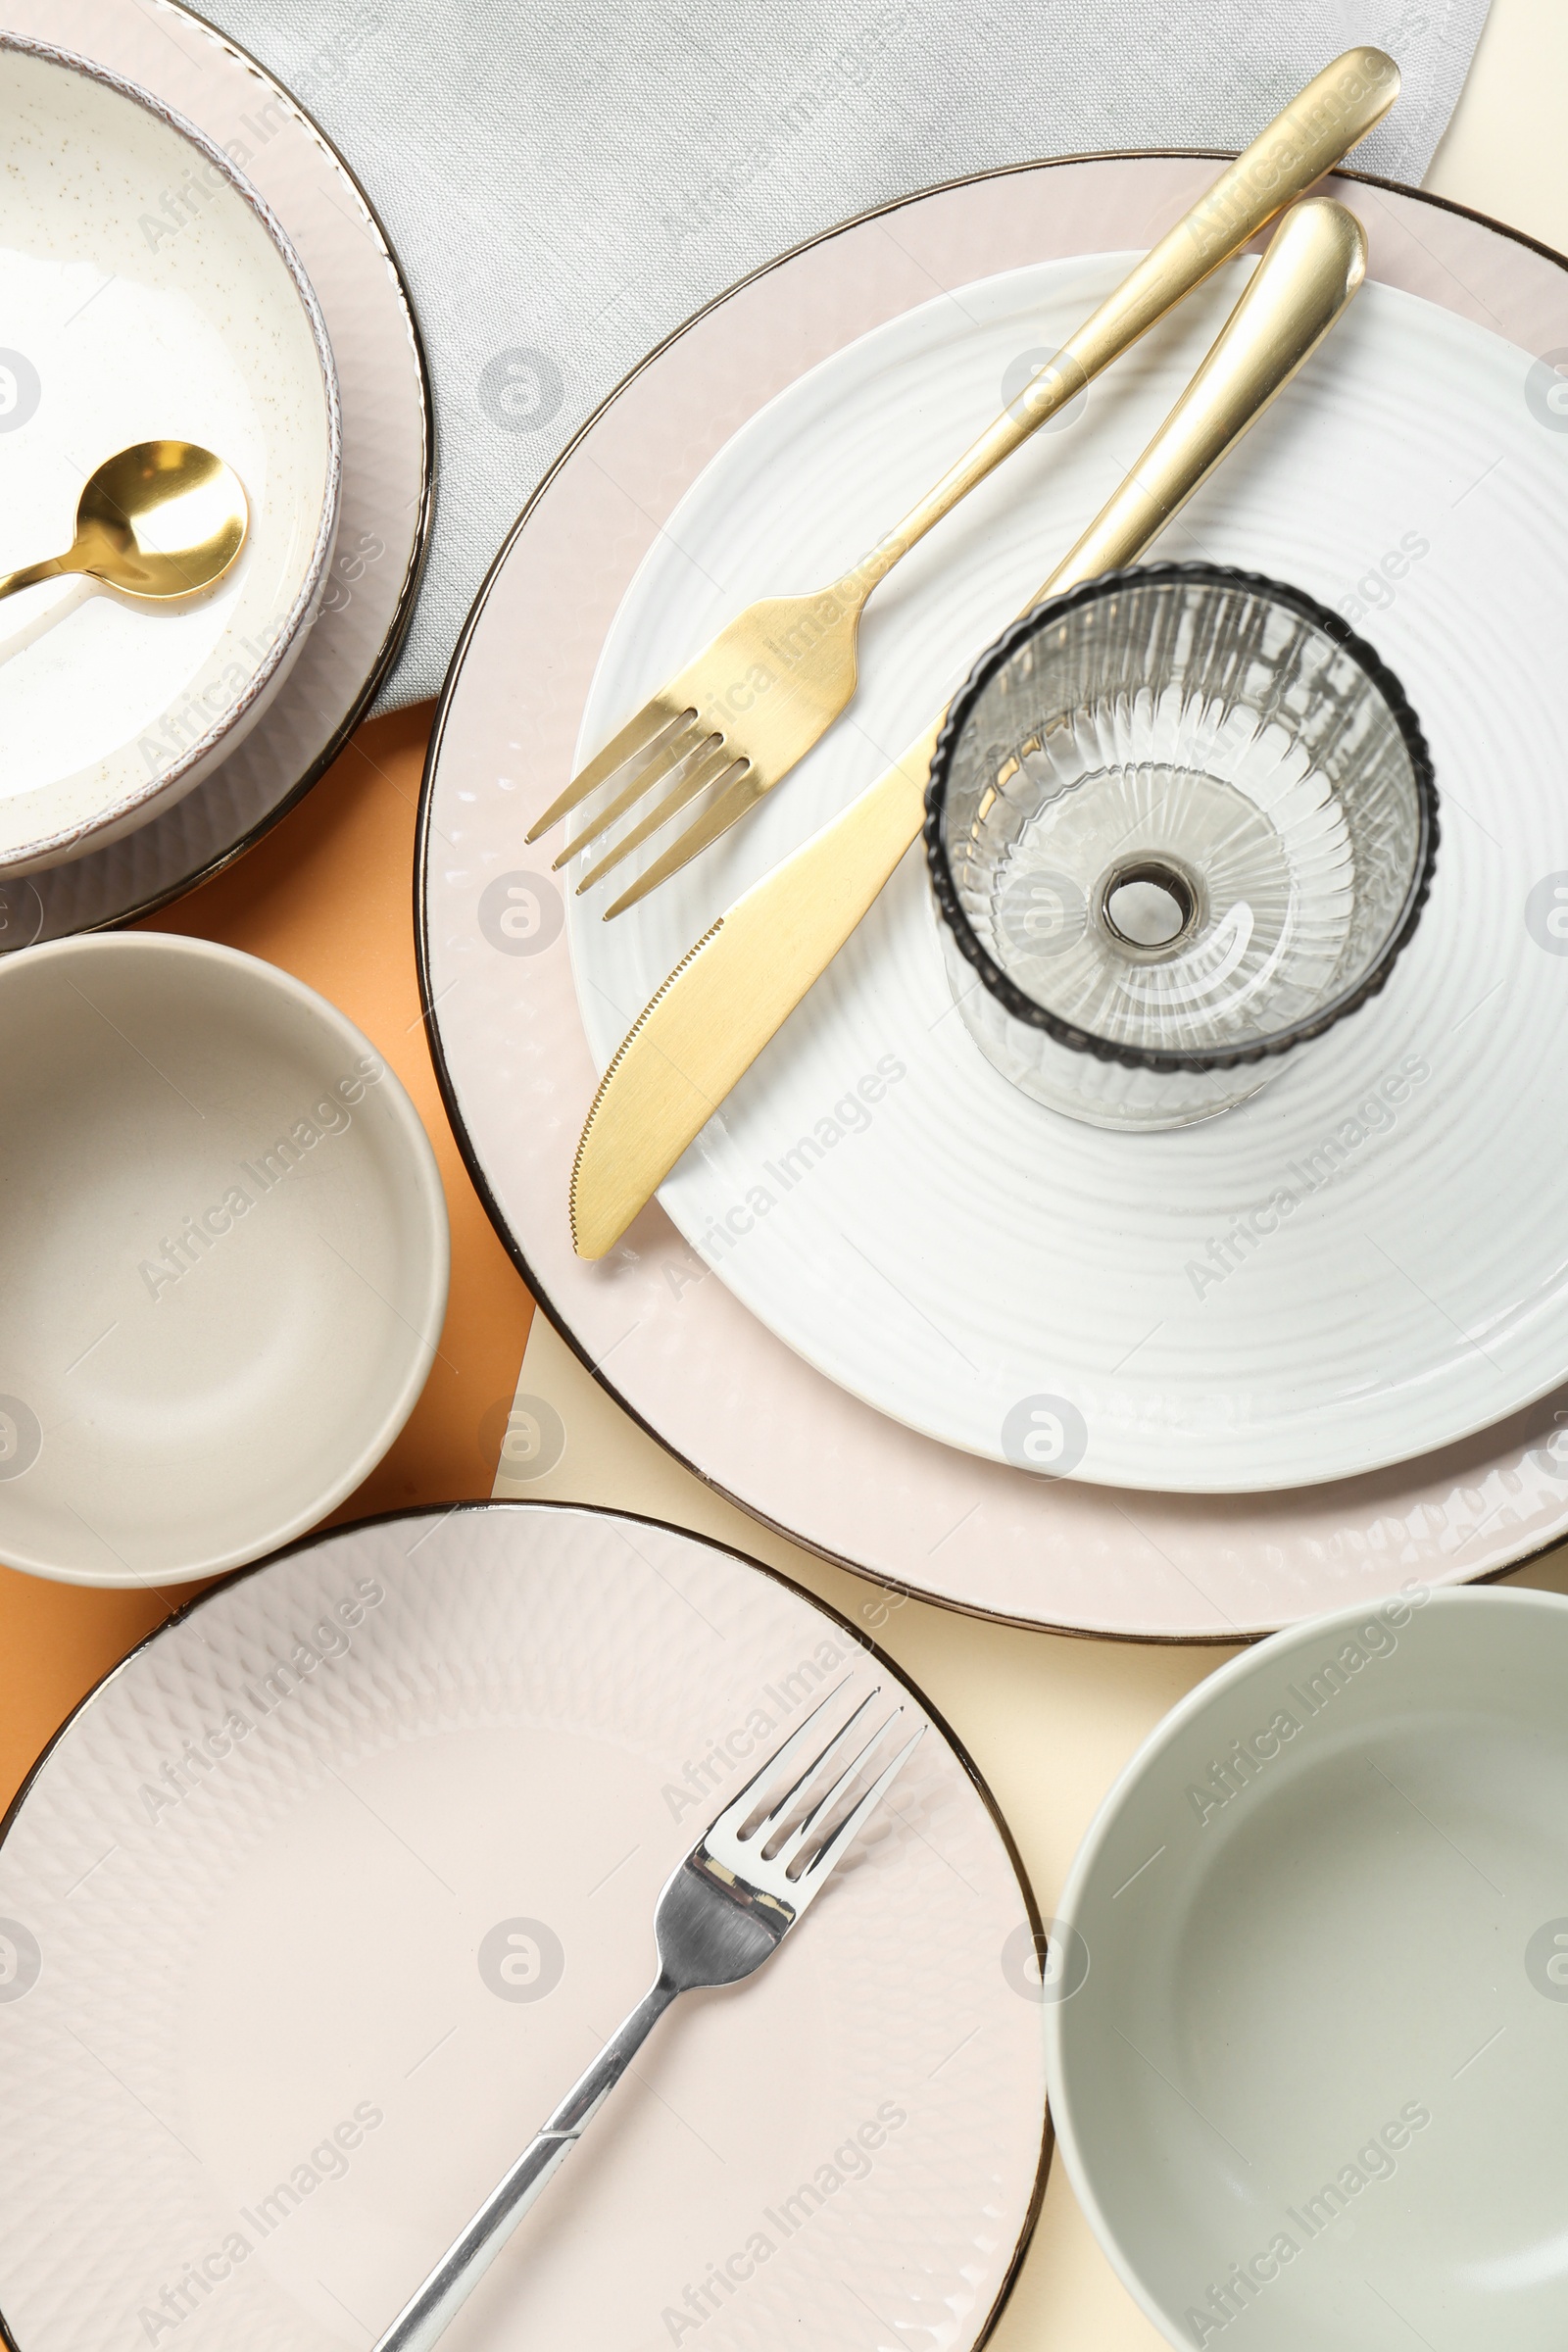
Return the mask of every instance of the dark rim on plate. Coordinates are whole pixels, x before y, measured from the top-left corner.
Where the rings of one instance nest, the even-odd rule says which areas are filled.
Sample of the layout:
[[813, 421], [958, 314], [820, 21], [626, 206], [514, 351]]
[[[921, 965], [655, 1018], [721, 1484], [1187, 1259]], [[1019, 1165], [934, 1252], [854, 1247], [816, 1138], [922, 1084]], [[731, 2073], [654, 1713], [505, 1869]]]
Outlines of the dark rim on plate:
[[[574, 1513], [651, 1527], [719, 1552], [805, 1599], [843, 1631], [867, 1657], [886, 1668], [912, 1696], [945, 1742], [985, 1808], [1013, 1872], [1038, 1955], [1046, 1940], [1045, 1925], [1022, 1854], [994, 1793], [963, 1741], [910, 1675], [834, 1604], [768, 1564], [713, 1537], [643, 1513], [597, 1504], [495, 1496], [460, 1502], [443, 1509], [439, 1502], [408, 1506], [318, 1529], [215, 1583], [177, 1608], [130, 1647], [70, 1710], [29, 1766], [0, 1819], [0, 1855], [32, 1788], [57, 1746], [106, 1689], [140, 1653], [232, 1587], [293, 1557], [335, 1541], [419, 1518], [435, 1518], [439, 1524], [475, 1512]], [[1040, 2151], [1031, 2191], [1018, 2235], [992, 2305], [973, 2334], [969, 2352], [979, 2352], [991, 2337], [1015, 2285], [1041, 2213], [1054, 2151], [1054, 2132], [1048, 2100], [1044, 2105]], [[23, 2352], [1, 2309], [0, 2345], [8, 2352]]]
[[[1100, 575], [1037, 606], [1014, 621], [979, 659], [947, 711], [933, 757], [927, 790], [924, 834], [928, 870], [937, 905], [956, 944], [990, 995], [1014, 1018], [1096, 1059], [1166, 1074], [1228, 1069], [1281, 1054], [1326, 1031], [1382, 990], [1415, 929], [1430, 891], [1439, 837], [1435, 775], [1424, 733], [1397, 679], [1346, 620], [1298, 588], [1231, 566], [1192, 562], [1131, 566]], [[1017, 649], [1075, 612], [1113, 597], [1120, 589], [1170, 582], [1248, 590], [1307, 619], [1356, 662], [1389, 708], [1410, 759], [1417, 795], [1417, 852], [1402, 906], [1368, 973], [1309, 1016], [1249, 1045], [1220, 1050], [1137, 1048], [1083, 1030], [1029, 996], [998, 965], [972, 928], [954, 879], [948, 838], [948, 787], [958, 741], [981, 694]]]
[[231, 844], [215, 854], [184, 878], [160, 889], [131, 907], [87, 928], [118, 929], [162, 910], [231, 865], [294, 809], [341, 755], [394, 665], [412, 622], [428, 556], [436, 503], [435, 423], [430, 372], [422, 334], [406, 278], [380, 214], [360, 177], [300, 98], [230, 32], [220, 30], [179, 0], [159, 0], [162, 8], [227, 53], [280, 101], [349, 184], [377, 246], [402, 313], [416, 380], [421, 431], [418, 511], [400, 588], [383, 639], [363, 682], [327, 741], [278, 802]]
[[[467, 653], [496, 582], [535, 513], [577, 451], [638, 378], [696, 325], [739, 292], [809, 250], [873, 220], [891, 219], [911, 205], [956, 188], [1090, 164], [1166, 161], [1234, 162], [1236, 150], [1158, 147], [1031, 159], [964, 173], [877, 204], [791, 246], [707, 300], [643, 355], [608, 392], [563, 446], [507, 530], [468, 609], [440, 691], [421, 776], [412, 888], [416, 960], [421, 1019], [442, 1104], [466, 1174], [506, 1253], [547, 1320], [601, 1391], [681, 1467], [744, 1514], [799, 1548], [896, 1592], [985, 1621], [1054, 1633], [1064, 1638], [1177, 1647], [1214, 1647], [1260, 1641], [1281, 1627], [1177, 1634], [1103, 1630], [987, 1608], [913, 1584], [842, 1553], [754, 1505], [672, 1443], [621, 1390], [574, 1329], [568, 1312], [553, 1296], [505, 1214], [467, 1122], [440, 1026], [431, 956], [429, 890], [432, 847], [439, 835], [433, 812], [437, 770]], [[1342, 165], [1327, 176], [1473, 223], [1552, 265], [1568, 278], [1568, 256], [1470, 205]], [[1514, 1558], [1463, 1581], [1483, 1584], [1508, 1575], [1549, 1553], [1563, 1539], [1555, 1535], [1528, 1545]]]

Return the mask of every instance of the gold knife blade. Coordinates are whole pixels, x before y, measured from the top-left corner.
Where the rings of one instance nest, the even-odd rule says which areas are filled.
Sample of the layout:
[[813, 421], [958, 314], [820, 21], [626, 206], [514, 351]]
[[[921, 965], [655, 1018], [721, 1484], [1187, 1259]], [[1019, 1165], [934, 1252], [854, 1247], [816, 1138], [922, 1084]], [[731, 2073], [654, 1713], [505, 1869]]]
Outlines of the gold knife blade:
[[[878, 780], [725, 911], [668, 976], [623, 1040], [601, 1081], [579, 1142], [570, 1186], [571, 1228], [578, 1255], [599, 1258], [613, 1244], [855, 929], [922, 829], [926, 782], [944, 712]], [[1366, 241], [1358, 220], [1333, 200], [1313, 197], [1290, 209], [1201, 368], [1111, 500], [1025, 610], [1086, 579], [1135, 562], [1288, 383], [1342, 315], [1365, 276]]]

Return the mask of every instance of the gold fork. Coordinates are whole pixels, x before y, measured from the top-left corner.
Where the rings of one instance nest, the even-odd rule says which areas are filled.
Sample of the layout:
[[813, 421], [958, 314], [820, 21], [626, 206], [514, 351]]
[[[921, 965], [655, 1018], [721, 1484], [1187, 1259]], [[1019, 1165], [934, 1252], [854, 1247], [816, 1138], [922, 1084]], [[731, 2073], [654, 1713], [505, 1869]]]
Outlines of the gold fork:
[[1398, 68], [1382, 50], [1348, 51], [1316, 76], [1241, 155], [919, 503], [843, 577], [816, 594], [761, 599], [733, 619], [689, 665], [660, 689], [577, 775], [525, 836], [531, 844], [608, 783], [614, 790], [554, 861], [557, 869], [598, 841], [661, 782], [664, 793], [581, 877], [579, 894], [612, 870], [709, 787], [718, 787], [709, 806], [605, 912], [608, 920], [634, 905], [735, 823], [810, 750], [846, 706], [856, 688], [858, 621], [870, 593], [911, 548], [997, 466], [1365, 135], [1392, 106], [1399, 88]]

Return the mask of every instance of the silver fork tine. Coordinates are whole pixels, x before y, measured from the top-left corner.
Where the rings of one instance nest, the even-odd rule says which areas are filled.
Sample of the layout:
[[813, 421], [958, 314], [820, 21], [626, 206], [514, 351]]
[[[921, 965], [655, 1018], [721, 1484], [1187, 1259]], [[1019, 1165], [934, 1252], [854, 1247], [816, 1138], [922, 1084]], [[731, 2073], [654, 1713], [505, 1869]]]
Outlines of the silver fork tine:
[[629, 770], [624, 783], [603, 808], [594, 814], [555, 858], [553, 870], [559, 870], [601, 836], [639, 800], [671, 775], [678, 776], [684, 764], [709, 753], [717, 739], [704, 732], [694, 712], [666, 728], [648, 748], [606, 780], [612, 783], [615, 775]]
[[661, 710], [656, 702], [646, 706], [593, 758], [523, 837], [530, 845], [585, 800], [588, 795], [638, 755], [652, 749], [674, 724], [686, 725], [698, 715], [693, 709], [682, 714]]
[[924, 1734], [927, 1725], [922, 1723], [866, 1792], [807, 1864], [797, 1883], [801, 1890], [799, 1900], [804, 1901], [816, 1889], [811, 1883], [830, 1874], [837, 1858], [871, 1812], [877, 1807]]
[[[767, 1844], [770, 1835], [785, 1818], [879, 1693], [879, 1689], [873, 1689], [860, 1702], [827, 1742], [813, 1757], [761, 1820], [753, 1836], [760, 1850]], [[778, 1856], [769, 1858], [776, 1864]]]
[[[863, 1771], [868, 1761], [893, 1732], [904, 1712], [902, 1703], [882, 1723], [848, 1766], [841, 1772], [796, 1827], [768, 1858], [775, 1867], [787, 1870], [831, 1812], [833, 1807]], [[846, 1733], [863, 1711], [862, 1706], [844, 1728]], [[825, 1762], [830, 1750], [826, 1750], [820, 1762]], [[835, 1747], [844, 1740], [841, 1732]]]
[[[812, 1725], [843, 1691], [853, 1678], [847, 1675], [817, 1704], [782, 1746], [773, 1752], [710, 1825], [710, 1835], [720, 1832], [734, 1837], [751, 1813], [758, 1790], [765, 1784], [770, 1786], [780, 1772], [788, 1770], [800, 1754]], [[776, 1809], [769, 1819], [776, 1818]]]
[[683, 775], [679, 774], [658, 804], [581, 878], [576, 889], [582, 893], [662, 826], [709, 784], [726, 779], [734, 769], [744, 770], [745, 762], [737, 762], [722, 737], [708, 737], [701, 754]]

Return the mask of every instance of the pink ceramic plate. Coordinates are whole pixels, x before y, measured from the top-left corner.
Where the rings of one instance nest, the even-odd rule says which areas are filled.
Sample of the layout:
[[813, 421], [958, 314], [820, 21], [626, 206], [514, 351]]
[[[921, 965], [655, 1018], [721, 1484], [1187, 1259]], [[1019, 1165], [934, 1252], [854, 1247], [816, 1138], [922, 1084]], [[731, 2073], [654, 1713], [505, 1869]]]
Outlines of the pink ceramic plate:
[[343, 433], [341, 515], [331, 580], [303, 651], [264, 721], [240, 748], [176, 806], [121, 841], [64, 866], [0, 886], [0, 952], [127, 921], [168, 902], [241, 855], [323, 773], [369, 704], [410, 618], [429, 524], [433, 492], [430, 402], [416, 323], [396, 264], [373, 213], [348, 169], [295, 101], [248, 56], [172, 0], [0, 0], [0, 27], [53, 43], [109, 68], [167, 103], [226, 150], [275, 212], [302, 259], [325, 318], [338, 372]]
[[[320, 2352], [375, 2339], [653, 1975], [656, 1895], [700, 1830], [822, 1692], [849, 1677], [922, 1700], [822, 1605], [742, 1557], [658, 1523], [556, 1505], [490, 1503], [339, 1529], [203, 1597], [120, 1666], [68, 1723], [15, 1805], [0, 1845], [0, 2316], [16, 2352], [107, 2352], [168, 2342], [205, 2352]], [[1010, 2282], [1045, 2183], [1044, 2035], [1033, 1901], [974, 1768], [935, 1722], [880, 1813], [782, 1951], [750, 1984], [683, 2000], [447, 2333], [450, 2352], [523, 2345], [712, 2352], [870, 2352], [891, 2342], [967, 2352], [985, 2337]]]
[[[709, 308], [649, 359], [585, 427], [518, 522], [479, 599], [450, 675], [425, 781], [420, 897], [422, 975], [448, 1108], [491, 1215], [546, 1310], [606, 1387], [680, 1458], [760, 1519], [830, 1558], [955, 1606], [1024, 1623], [1148, 1639], [1229, 1640], [1391, 1592], [1412, 1574], [1437, 1584], [1497, 1573], [1568, 1532], [1568, 1453], [1554, 1450], [1568, 1393], [1440, 1453], [1352, 1481], [1295, 1494], [1177, 1497], [1054, 1482], [956, 1451], [878, 1415], [807, 1366], [741, 1306], [654, 1204], [609, 1259], [590, 1266], [573, 1256], [565, 1211], [570, 1160], [598, 1078], [576, 1008], [559, 887], [523, 834], [566, 779], [599, 648], [638, 564], [692, 480], [750, 415], [804, 370], [881, 321], [981, 276], [1042, 259], [1147, 245], [1212, 180], [1212, 160], [1152, 155], [1031, 167], [943, 188], [869, 217], [790, 255]], [[1439, 201], [1350, 176], [1329, 184], [1368, 224], [1374, 275], [1492, 328], [1539, 359], [1518, 393], [1555, 430], [1545, 393], [1568, 339], [1568, 271], [1541, 247]], [[1367, 609], [1389, 589], [1347, 584]]]

